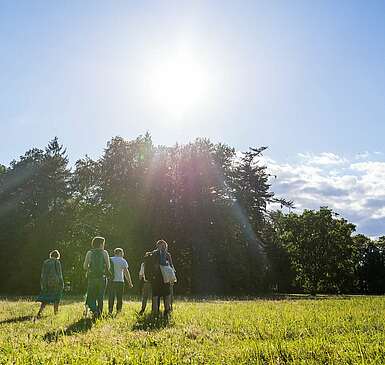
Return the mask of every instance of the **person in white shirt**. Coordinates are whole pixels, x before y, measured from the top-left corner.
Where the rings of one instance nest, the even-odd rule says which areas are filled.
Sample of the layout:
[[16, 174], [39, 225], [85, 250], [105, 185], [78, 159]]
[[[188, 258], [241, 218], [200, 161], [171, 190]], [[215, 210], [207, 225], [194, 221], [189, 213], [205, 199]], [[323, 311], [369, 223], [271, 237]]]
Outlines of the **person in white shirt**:
[[128, 264], [124, 257], [124, 252], [122, 248], [116, 248], [114, 251], [115, 256], [110, 258], [111, 264], [111, 271], [113, 276], [109, 283], [109, 314], [112, 314], [114, 306], [115, 299], [116, 297], [117, 303], [116, 308], [119, 313], [122, 309], [123, 300], [124, 278], [126, 278], [129, 288], [132, 288], [133, 286], [128, 268]]

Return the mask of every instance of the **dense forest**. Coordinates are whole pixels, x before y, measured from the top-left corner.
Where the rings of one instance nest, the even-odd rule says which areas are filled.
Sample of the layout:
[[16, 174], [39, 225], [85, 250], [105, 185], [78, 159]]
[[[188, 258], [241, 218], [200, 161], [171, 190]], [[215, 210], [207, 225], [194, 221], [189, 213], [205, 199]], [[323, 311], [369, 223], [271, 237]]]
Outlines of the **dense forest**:
[[355, 233], [355, 226], [326, 207], [293, 214], [295, 203], [274, 195], [270, 185], [274, 178], [260, 160], [265, 147], [253, 148], [241, 154], [228, 145], [213, 143], [206, 139], [198, 139], [186, 145], [154, 146], [150, 134], [128, 141], [118, 136], [108, 142], [102, 156], [96, 160], [86, 157], [70, 166], [66, 150], [55, 137], [44, 150], [33, 148], [7, 166], [0, 166], [0, 294], [33, 294], [38, 291], [41, 264], [51, 249], [60, 249], [65, 281], [70, 282], [73, 294], [85, 291], [85, 277], [82, 267], [83, 258], [94, 235], [106, 236], [106, 248], [111, 254], [114, 247], [123, 247], [135, 281], [144, 252], [152, 249], [156, 240], [162, 238], [168, 241], [178, 276], [177, 293], [200, 295], [252, 295], [267, 292], [352, 293], [385, 293], [385, 237], [374, 240]]

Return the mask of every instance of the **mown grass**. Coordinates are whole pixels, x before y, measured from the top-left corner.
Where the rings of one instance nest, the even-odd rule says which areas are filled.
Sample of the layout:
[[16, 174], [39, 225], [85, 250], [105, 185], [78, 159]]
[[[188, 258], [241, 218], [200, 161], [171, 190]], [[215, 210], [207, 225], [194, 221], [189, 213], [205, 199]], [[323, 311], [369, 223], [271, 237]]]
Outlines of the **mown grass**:
[[0, 364], [284, 364], [288, 363], [303, 364], [385, 364], [385, 297], [352, 297], [314, 300], [293, 299], [287, 300], [213, 301], [177, 301], [170, 321], [161, 318], [155, 322], [148, 316], [139, 317], [135, 314], [139, 306], [139, 302], [126, 302], [122, 313], [115, 318], [106, 318], [92, 322], [83, 318], [83, 306], [81, 302], [64, 301], [58, 316], [53, 316], [52, 308], [48, 308], [43, 318], [35, 323], [30, 318], [36, 312], [38, 304], [25, 300], [14, 301], [0, 300]]

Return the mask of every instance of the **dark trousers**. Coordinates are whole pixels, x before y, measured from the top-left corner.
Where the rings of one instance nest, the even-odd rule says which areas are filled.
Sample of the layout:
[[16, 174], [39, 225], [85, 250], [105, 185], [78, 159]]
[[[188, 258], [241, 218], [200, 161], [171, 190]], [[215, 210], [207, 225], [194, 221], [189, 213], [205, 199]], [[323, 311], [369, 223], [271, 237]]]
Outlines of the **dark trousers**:
[[123, 300], [123, 295], [124, 283], [122, 282], [118, 282], [113, 281], [109, 282], [109, 298], [108, 302], [109, 308], [109, 313], [112, 313], [114, 305], [115, 299], [116, 297], [117, 303], [116, 308], [118, 313], [119, 312], [120, 312], [122, 308]]
[[142, 305], [141, 310], [144, 311], [145, 311], [147, 304], [148, 298], [151, 297], [152, 297], [152, 292], [151, 283], [149, 282], [144, 282], [143, 280], [142, 287]]
[[106, 277], [100, 278], [88, 278], [87, 296], [86, 303], [94, 315], [101, 315], [103, 311], [103, 302], [106, 284]]

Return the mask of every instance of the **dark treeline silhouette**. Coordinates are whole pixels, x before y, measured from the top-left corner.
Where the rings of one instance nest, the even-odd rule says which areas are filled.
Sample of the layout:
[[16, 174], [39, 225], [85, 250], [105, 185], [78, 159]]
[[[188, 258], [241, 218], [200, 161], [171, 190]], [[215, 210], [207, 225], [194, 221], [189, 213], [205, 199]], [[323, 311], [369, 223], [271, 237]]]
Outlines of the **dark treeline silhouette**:
[[103, 154], [97, 161], [86, 157], [77, 161], [71, 170], [66, 151], [55, 137], [44, 150], [32, 149], [6, 167], [0, 165], [0, 257], [0, 293], [32, 294], [38, 292], [41, 265], [50, 250], [59, 249], [62, 254], [62, 263], [65, 280], [70, 282], [74, 293], [84, 292], [86, 285], [82, 265], [85, 252], [90, 248], [90, 239], [97, 234], [106, 237], [106, 250], [121, 246], [126, 253], [134, 281], [145, 251], [152, 250], [156, 240], [162, 238], [168, 241], [178, 276], [177, 293], [189, 294], [252, 295], [264, 292], [356, 293], [385, 293], [385, 237], [375, 241], [361, 235], [354, 235], [355, 227], [326, 207], [319, 210], [285, 214], [280, 210], [269, 210], [271, 206], [292, 207], [292, 202], [276, 197], [271, 190], [268, 170], [259, 160], [265, 148], [252, 148], [246, 153], [236, 153], [235, 149], [223, 144], [214, 144], [206, 139], [198, 139], [192, 143], [170, 147], [153, 145], [150, 135], [147, 134], [129, 142], [117, 136], [108, 142]]

